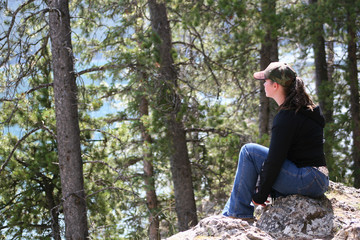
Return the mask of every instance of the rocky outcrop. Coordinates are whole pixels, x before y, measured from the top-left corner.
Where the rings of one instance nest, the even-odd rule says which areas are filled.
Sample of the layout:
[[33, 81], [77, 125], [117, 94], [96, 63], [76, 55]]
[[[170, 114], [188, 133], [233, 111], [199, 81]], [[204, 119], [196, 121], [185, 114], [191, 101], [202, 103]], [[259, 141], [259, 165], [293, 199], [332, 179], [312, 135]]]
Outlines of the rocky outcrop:
[[191, 240], [193, 239], [201, 240], [209, 239], [215, 240], [235, 239], [233, 240], [252, 239], [254, 240], [259, 239], [273, 239], [270, 235], [245, 221], [233, 219], [219, 215], [206, 218], [202, 220], [193, 228], [187, 231], [181, 232], [167, 239], [170, 240]]
[[295, 195], [277, 199], [273, 206], [263, 213], [256, 225], [259, 228], [271, 234], [276, 239], [287, 237], [285, 238], [303, 239], [307, 238], [311, 239], [328, 238], [332, 235], [334, 214], [330, 200], [325, 197], [321, 199], [313, 199], [298, 195]]
[[253, 224], [241, 220], [224, 217], [220, 215], [216, 215], [208, 217], [200, 221], [198, 225], [187, 231], [179, 233], [167, 239], [174, 240], [210, 239], [208, 240], [243, 239], [262, 240], [269, 239], [320, 239], [351, 240], [360, 239], [360, 190], [355, 188], [347, 187], [342, 184], [331, 182], [329, 190], [323, 198], [317, 199], [296, 195], [276, 199], [272, 204], [265, 209], [256, 209], [260, 214], [257, 222]]

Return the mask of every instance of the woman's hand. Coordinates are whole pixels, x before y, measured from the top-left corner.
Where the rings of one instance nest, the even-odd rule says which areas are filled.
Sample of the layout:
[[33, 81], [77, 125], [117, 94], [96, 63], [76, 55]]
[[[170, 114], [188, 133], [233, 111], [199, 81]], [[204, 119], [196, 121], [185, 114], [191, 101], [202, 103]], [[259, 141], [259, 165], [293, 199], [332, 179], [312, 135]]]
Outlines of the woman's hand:
[[265, 207], [270, 204], [270, 201], [266, 200], [266, 201], [262, 203], [258, 203], [254, 201], [256, 200], [252, 199], [252, 203], [256, 206], [260, 206]]

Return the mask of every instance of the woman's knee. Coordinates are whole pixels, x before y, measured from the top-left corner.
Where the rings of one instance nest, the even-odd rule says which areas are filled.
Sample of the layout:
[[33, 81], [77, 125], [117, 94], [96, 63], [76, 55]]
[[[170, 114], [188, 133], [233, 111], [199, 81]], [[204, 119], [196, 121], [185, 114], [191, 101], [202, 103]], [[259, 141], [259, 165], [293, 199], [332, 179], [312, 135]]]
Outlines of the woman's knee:
[[268, 152], [268, 148], [265, 147], [255, 143], [248, 143], [242, 146], [240, 153], [240, 157], [244, 157], [248, 160], [252, 162], [256, 165], [258, 169], [261, 169], [261, 167], [263, 163], [267, 157]]
[[244, 145], [243, 145], [241, 149], [241, 151], [254, 152], [254, 149], [260, 146], [261, 145], [259, 145], [255, 143], [248, 143]]
[[267, 155], [269, 149], [261, 145], [254, 143], [248, 143], [242, 146], [244, 147], [241, 148], [241, 152], [244, 151], [251, 155]]

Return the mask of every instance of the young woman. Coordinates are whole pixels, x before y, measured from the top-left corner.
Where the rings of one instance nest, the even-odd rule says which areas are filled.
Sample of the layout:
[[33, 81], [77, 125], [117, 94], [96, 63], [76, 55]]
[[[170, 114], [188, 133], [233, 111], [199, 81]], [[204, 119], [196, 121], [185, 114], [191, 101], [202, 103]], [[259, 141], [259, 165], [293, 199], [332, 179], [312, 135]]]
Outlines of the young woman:
[[296, 72], [286, 63], [273, 62], [263, 71], [254, 73], [254, 78], [258, 80], [264, 80], [266, 96], [274, 99], [279, 106], [279, 111], [273, 121], [271, 140], [269, 148], [256, 144], [246, 144], [241, 149], [233, 187], [231, 195], [223, 211], [224, 216], [249, 220], [254, 218], [254, 205], [264, 205], [269, 195], [274, 197], [299, 194], [311, 197], [318, 197], [324, 194], [328, 187], [329, 181], [323, 149], [323, 130], [325, 123], [320, 107], [316, 107], [305, 90], [303, 81], [296, 76]]

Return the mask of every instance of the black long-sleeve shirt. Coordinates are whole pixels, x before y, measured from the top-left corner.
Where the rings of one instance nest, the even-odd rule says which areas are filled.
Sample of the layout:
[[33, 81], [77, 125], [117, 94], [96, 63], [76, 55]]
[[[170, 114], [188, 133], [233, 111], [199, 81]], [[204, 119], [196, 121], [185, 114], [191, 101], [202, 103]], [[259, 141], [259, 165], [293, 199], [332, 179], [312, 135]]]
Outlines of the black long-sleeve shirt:
[[264, 203], [270, 193], [280, 171], [285, 159], [292, 161], [297, 167], [316, 166], [326, 166], [326, 163], [323, 150], [323, 129], [325, 125], [324, 118], [319, 107], [317, 107], [312, 110], [304, 108], [296, 112], [293, 110], [281, 110], [275, 117], [273, 122], [271, 139], [268, 156], [263, 165], [260, 175], [260, 185], [256, 194], [254, 194], [253, 199], [256, 203]]

